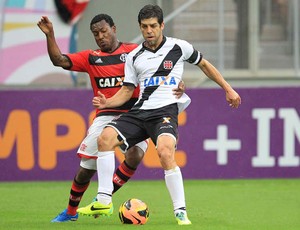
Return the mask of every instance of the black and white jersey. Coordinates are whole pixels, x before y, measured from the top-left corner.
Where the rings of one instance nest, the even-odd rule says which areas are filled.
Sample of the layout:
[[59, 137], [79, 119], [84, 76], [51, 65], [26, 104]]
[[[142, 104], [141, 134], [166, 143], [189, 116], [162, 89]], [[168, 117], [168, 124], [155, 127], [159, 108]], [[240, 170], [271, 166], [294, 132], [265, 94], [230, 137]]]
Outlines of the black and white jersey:
[[179, 99], [174, 96], [172, 90], [177, 87], [179, 82], [181, 81], [184, 69], [184, 61], [197, 65], [201, 60], [202, 56], [200, 52], [194, 49], [192, 45], [186, 41], [174, 38], [164, 37], [160, 46], [155, 50], [151, 50], [147, 48], [142, 44], [128, 54], [125, 66], [125, 75], [124, 84], [134, 84], [135, 86], [140, 85], [140, 93], [139, 98], [133, 108], [136, 109], [144, 109], [144, 110], [160, 108], [171, 104], [178, 103], [179, 112], [183, 111], [190, 103], [191, 99], [185, 94]]

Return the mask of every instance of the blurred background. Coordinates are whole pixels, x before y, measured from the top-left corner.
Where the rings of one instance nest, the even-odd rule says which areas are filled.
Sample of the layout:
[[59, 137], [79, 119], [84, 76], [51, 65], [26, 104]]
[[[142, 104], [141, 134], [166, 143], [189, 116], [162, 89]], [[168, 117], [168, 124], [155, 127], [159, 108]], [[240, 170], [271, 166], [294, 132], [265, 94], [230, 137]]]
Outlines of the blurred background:
[[[79, 74], [67, 72], [52, 66], [47, 56], [44, 36], [35, 25], [41, 15], [48, 15], [53, 22], [59, 44], [63, 52], [73, 52], [77, 50], [97, 48], [92, 35], [89, 30], [89, 23], [94, 15], [105, 12], [113, 17], [117, 26], [119, 40], [140, 43], [142, 39], [138, 28], [137, 15], [140, 8], [149, 3], [160, 5], [164, 11], [166, 24], [165, 35], [177, 37], [189, 41], [210, 61], [218, 68], [229, 82], [238, 86], [300, 85], [300, 41], [299, 15], [300, 9], [299, 0], [166, 0], [129, 0], [125, 1], [117, 0], [68, 1], [25, 0], [1, 0], [0, 37], [0, 84], [0, 88], [13, 87], [89, 87], [89, 79]], [[186, 65], [186, 72], [184, 78], [189, 88], [208, 87], [215, 85], [199, 73], [198, 69], [190, 65]], [[58, 4], [64, 4], [69, 1], [69, 8], [63, 11]]]

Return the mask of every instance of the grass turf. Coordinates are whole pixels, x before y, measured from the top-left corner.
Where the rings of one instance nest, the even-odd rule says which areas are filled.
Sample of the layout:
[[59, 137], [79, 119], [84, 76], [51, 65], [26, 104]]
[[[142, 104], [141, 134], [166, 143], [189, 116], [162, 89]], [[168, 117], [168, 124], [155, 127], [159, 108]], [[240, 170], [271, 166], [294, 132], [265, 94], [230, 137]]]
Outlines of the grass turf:
[[[193, 224], [189, 226], [177, 226], [173, 215], [171, 201], [163, 181], [131, 181], [115, 194], [113, 199], [115, 208], [114, 214], [110, 217], [101, 217], [97, 219], [85, 216], [80, 216], [77, 222], [59, 223], [50, 223], [51, 219], [55, 217], [59, 212], [66, 208], [71, 182], [18, 182], [0, 183], [0, 229], [106, 229], [111, 228], [111, 230], [140, 228], [144, 230], [155, 229], [173, 230], [185, 228], [199, 230], [223, 230], [227, 229], [260, 230], [300, 230], [300, 179], [280, 179], [270, 180], [262, 179], [260, 180], [185, 180], [185, 187], [186, 199], [189, 217]], [[150, 217], [147, 224], [142, 226], [122, 225], [118, 217], [118, 206], [128, 198], [139, 198], [148, 204], [150, 211]], [[84, 196], [80, 206], [88, 205], [95, 196], [98, 184], [94, 181]]]

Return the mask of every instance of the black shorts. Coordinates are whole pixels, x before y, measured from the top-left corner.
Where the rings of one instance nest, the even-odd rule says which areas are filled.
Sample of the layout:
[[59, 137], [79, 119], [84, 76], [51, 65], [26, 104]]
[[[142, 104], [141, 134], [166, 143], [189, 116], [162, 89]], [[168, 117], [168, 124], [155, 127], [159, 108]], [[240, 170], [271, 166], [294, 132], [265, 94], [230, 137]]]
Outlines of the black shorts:
[[106, 125], [114, 128], [118, 133], [118, 137], [119, 141], [124, 141], [124, 144], [120, 146], [123, 151], [127, 151], [127, 149], [144, 140], [150, 137], [156, 146], [157, 137], [163, 133], [167, 133], [173, 136], [176, 140], [178, 136], [178, 108], [177, 104], [172, 104], [158, 109], [148, 110], [130, 110], [129, 112], [125, 113], [114, 119]]

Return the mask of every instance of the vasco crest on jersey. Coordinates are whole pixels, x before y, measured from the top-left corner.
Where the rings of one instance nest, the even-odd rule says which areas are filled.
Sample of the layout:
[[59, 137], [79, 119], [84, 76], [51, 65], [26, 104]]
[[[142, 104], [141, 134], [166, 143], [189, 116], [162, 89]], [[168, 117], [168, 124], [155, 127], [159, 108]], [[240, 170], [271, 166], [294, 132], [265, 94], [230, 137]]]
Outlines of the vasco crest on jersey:
[[165, 60], [163, 63], [163, 68], [169, 70], [173, 68], [173, 62], [170, 60]]

